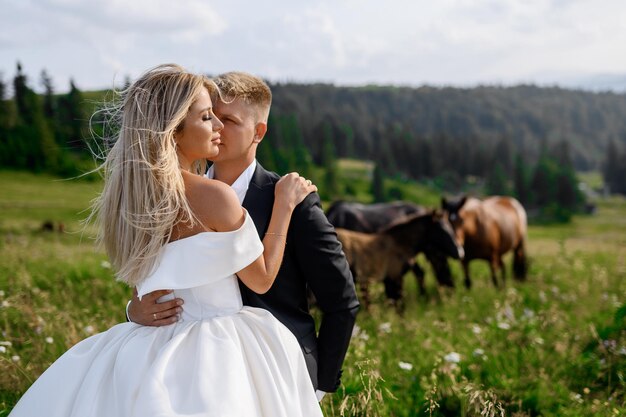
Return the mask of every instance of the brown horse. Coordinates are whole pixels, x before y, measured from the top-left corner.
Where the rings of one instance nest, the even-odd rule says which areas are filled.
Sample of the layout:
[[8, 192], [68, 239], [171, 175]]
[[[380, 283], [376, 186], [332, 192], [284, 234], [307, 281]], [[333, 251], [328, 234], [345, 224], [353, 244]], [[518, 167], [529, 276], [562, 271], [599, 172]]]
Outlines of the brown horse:
[[[454, 238], [454, 232], [449, 224], [442, 214], [431, 210], [425, 213], [411, 215], [378, 233], [369, 234], [340, 228], [336, 228], [337, 235], [341, 243], [355, 280], [360, 286], [363, 301], [366, 307], [369, 303], [368, 288], [370, 282], [380, 282], [390, 279], [401, 292], [403, 275], [406, 271], [406, 265], [407, 259], [413, 258], [426, 247], [432, 245], [448, 256], [458, 259], [463, 257], [463, 249]], [[423, 288], [423, 276], [419, 285]]]
[[513, 269], [515, 278], [522, 280], [526, 278], [527, 266], [525, 244], [527, 229], [527, 218], [525, 210], [515, 198], [494, 196], [488, 198], [483, 201], [473, 198], [463, 197], [455, 202], [442, 199], [442, 207], [454, 229], [458, 242], [464, 247], [465, 256], [462, 260], [465, 278], [465, 284], [467, 288], [471, 288], [468, 266], [470, 261], [474, 259], [483, 259], [489, 262], [492, 280], [498, 288], [497, 271], [501, 270], [503, 285], [505, 280], [505, 270], [502, 258], [504, 254], [512, 250], [514, 252]]
[[[366, 204], [339, 200], [333, 203], [326, 213], [328, 219], [334, 227], [365, 233], [377, 233], [400, 221], [410, 215], [427, 213], [431, 209], [404, 201], [398, 201], [386, 203]], [[432, 264], [438, 283], [444, 286], [455, 287], [448, 264], [446, 254], [432, 245], [424, 244], [423, 251], [427, 260]], [[421, 295], [425, 294], [424, 283], [425, 272], [416, 261], [414, 257], [410, 257], [404, 267], [404, 272], [412, 271], [416, 277]], [[385, 279], [385, 290], [387, 297], [393, 300], [399, 300], [402, 296], [402, 286], [398, 287], [397, 283], [390, 279]]]

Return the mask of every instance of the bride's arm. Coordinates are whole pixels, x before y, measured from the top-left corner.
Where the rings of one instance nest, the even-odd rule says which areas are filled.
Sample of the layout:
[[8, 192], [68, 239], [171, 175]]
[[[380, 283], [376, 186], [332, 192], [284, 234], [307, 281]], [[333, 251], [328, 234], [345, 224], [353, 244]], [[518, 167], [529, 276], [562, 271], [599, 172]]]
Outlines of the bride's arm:
[[[275, 279], [281, 264], [285, 246], [287, 232], [293, 209], [309, 194], [316, 191], [317, 187], [294, 172], [285, 176], [276, 184], [275, 197], [271, 218], [263, 242], [264, 250], [262, 255], [249, 265], [237, 273], [242, 282], [252, 290], [258, 293], [264, 293], [269, 290]], [[210, 220], [212, 224], [206, 224], [218, 231], [227, 231], [236, 230], [243, 223], [245, 215], [233, 191], [229, 188], [218, 205], [223, 205]]]
[[[281, 265], [287, 231], [293, 209], [308, 194], [318, 189], [313, 185], [308, 185], [306, 180], [293, 172], [285, 176], [276, 184], [276, 196], [268, 231], [263, 240], [264, 252], [259, 258], [238, 273], [239, 278], [252, 290], [259, 293], [266, 292], [271, 286]], [[198, 177], [192, 179], [187, 185], [192, 197], [192, 206], [196, 208], [195, 213], [206, 228], [216, 231], [230, 231], [238, 229], [244, 222], [244, 212], [234, 192], [225, 184]], [[182, 310], [183, 300], [179, 298], [158, 303], [159, 298], [172, 292], [171, 290], [160, 290], [147, 294], [140, 301], [135, 294], [127, 307], [127, 317], [129, 321], [148, 326], [161, 326], [175, 323], [178, 319], [178, 315]]]

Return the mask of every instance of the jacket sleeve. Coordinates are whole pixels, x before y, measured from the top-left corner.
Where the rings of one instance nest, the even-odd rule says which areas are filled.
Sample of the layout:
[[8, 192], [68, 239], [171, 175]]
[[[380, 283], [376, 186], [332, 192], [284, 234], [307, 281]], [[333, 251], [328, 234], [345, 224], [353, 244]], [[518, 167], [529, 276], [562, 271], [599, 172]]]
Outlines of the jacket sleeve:
[[321, 207], [319, 195], [313, 192], [294, 211], [292, 218], [292, 227], [290, 231], [293, 235], [291, 240], [295, 245], [294, 250], [302, 276], [306, 279], [307, 285], [313, 293], [323, 314], [318, 335], [318, 383], [320, 391], [335, 392], [340, 385], [341, 369], [349, 344], [359, 305], [351, 272], [334, 229], [327, 219]]

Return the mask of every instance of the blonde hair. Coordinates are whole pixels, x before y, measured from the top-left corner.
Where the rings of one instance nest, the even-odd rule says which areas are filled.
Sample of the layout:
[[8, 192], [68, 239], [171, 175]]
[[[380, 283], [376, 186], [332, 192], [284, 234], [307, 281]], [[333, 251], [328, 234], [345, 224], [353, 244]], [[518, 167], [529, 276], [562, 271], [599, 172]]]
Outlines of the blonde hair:
[[[189, 73], [176, 64], [164, 64], [149, 70], [123, 92], [121, 102], [107, 111], [118, 125], [116, 138], [101, 167], [105, 179], [103, 192], [94, 202], [91, 218], [95, 216], [99, 225], [98, 242], [103, 245], [115, 269], [118, 280], [125, 282], [132, 286], [136, 285], [150, 274], [163, 247], [170, 239], [173, 226], [180, 221], [193, 224], [195, 220], [185, 195], [185, 189], [176, 151], [175, 133], [181, 129], [185, 116], [204, 87], [214, 94], [215, 87], [206, 77]], [[194, 166], [197, 173], [203, 173], [206, 163], [196, 161]]]
[[259, 121], [267, 122], [272, 99], [272, 94], [268, 85], [260, 78], [251, 74], [243, 72], [228, 72], [212, 78], [219, 90], [220, 94], [220, 99], [225, 102], [240, 99], [246, 103], [255, 107], [258, 111]]

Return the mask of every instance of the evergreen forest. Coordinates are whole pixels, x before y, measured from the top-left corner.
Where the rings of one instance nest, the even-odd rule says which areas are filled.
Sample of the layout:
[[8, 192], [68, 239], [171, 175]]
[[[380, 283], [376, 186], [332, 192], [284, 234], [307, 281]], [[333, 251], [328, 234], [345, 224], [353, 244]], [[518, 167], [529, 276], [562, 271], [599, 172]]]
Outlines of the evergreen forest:
[[[463, 88], [425, 86], [417, 88], [382, 86], [345, 87], [323, 84], [272, 83], [273, 99], [268, 132], [258, 152], [259, 161], [267, 168], [282, 173], [295, 170], [315, 179], [325, 200], [356, 198], [350, 182], [341, 181], [337, 161], [345, 158], [371, 161], [372, 171], [370, 175], [372, 201], [404, 199], [401, 189], [384, 190], [385, 178], [426, 183], [445, 193], [503, 194], [516, 196], [531, 212], [566, 221], [571, 214], [590, 209], [575, 173], [583, 171], [600, 171], [604, 178], [604, 192], [626, 194], [626, 94], [588, 92], [530, 85]], [[90, 171], [94, 165], [90, 149], [95, 137], [102, 136], [97, 118], [90, 123], [91, 115], [106, 100], [116, 95], [108, 91], [81, 91], [72, 80], [66, 93], [55, 93], [51, 77], [43, 69], [39, 80], [29, 80], [18, 62], [13, 78], [0, 77], [0, 168], [52, 173], [64, 177], [72, 177]]]

